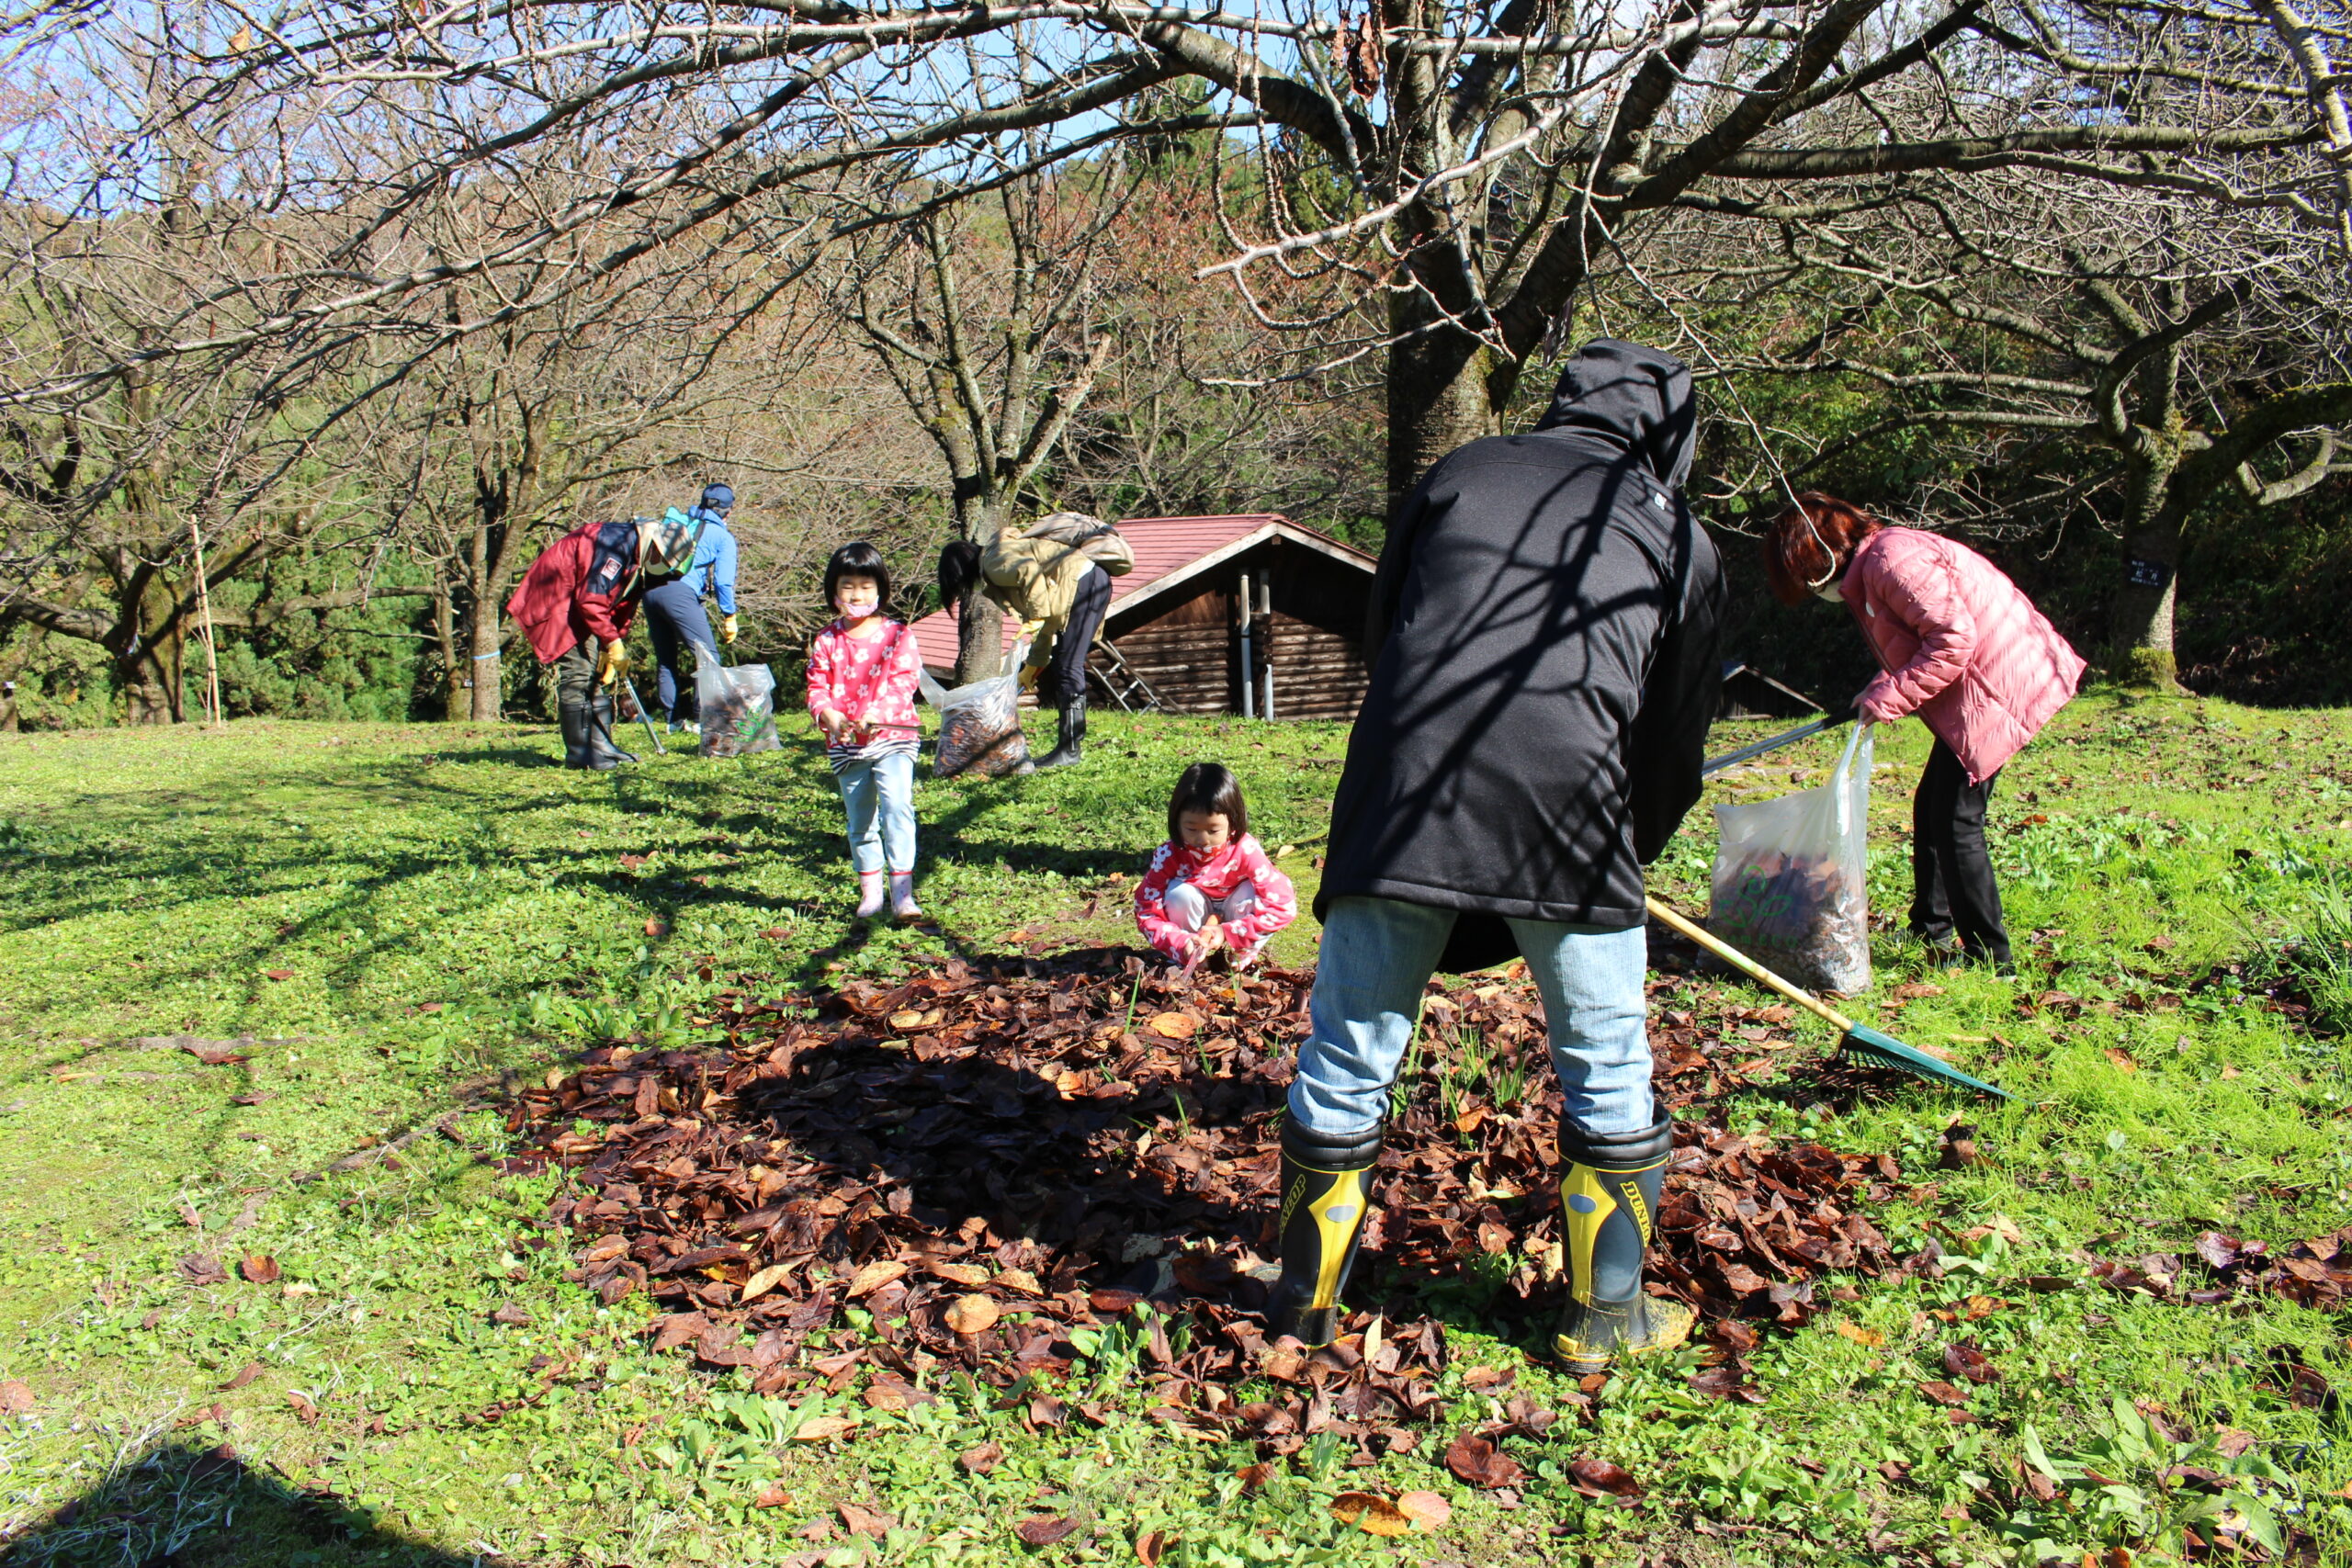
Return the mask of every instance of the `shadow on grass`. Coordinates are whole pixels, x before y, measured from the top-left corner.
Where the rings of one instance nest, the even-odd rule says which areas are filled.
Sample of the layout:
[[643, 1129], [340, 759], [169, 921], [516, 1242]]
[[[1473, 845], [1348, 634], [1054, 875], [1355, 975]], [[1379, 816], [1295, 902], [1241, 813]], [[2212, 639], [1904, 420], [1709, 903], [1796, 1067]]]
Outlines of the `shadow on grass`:
[[12, 1568], [476, 1568], [506, 1560], [490, 1555], [456, 1555], [419, 1543], [377, 1523], [371, 1515], [320, 1487], [300, 1486], [252, 1466], [221, 1447], [203, 1448], [183, 1439], [164, 1442], [122, 1465], [108, 1480], [0, 1542], [0, 1563]]

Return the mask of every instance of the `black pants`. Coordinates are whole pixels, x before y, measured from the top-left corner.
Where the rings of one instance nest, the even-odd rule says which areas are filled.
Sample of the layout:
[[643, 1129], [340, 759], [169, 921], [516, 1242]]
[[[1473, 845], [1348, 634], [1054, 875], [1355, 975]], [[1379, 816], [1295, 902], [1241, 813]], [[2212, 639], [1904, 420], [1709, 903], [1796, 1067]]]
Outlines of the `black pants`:
[[1062, 709], [1085, 696], [1088, 653], [1105, 616], [1112, 592], [1110, 576], [1099, 566], [1091, 567], [1077, 588], [1070, 615], [1058, 636], [1037, 691], [1040, 704]]
[[1913, 816], [1915, 897], [1909, 918], [1912, 933], [1931, 941], [1957, 937], [1964, 952], [2005, 965], [2012, 960], [1999, 895], [1985, 841], [1985, 813], [1998, 773], [1972, 786], [1956, 754], [1940, 739], [1935, 744], [1915, 795]]
[[697, 669], [704, 660], [717, 660], [718, 649], [701, 599], [683, 579], [673, 579], [647, 589], [642, 600], [657, 666], [656, 705], [663, 716], [678, 721], [697, 716], [696, 687], [680, 670], [680, 656], [686, 645], [695, 647]]
[[604, 645], [594, 637], [586, 637], [560, 657], [556, 663], [556, 682], [560, 705], [586, 704], [597, 690], [596, 672]]

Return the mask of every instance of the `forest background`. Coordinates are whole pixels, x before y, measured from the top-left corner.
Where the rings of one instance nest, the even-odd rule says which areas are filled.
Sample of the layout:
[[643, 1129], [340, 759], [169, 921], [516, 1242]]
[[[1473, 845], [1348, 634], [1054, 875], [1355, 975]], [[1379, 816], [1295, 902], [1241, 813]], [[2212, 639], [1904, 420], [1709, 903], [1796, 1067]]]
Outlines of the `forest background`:
[[206, 711], [208, 625], [226, 716], [469, 720], [542, 714], [543, 682], [497, 609], [539, 547], [578, 523], [688, 504], [707, 479], [736, 488], [747, 657], [790, 670], [820, 615], [815, 578], [841, 541], [880, 544], [921, 613], [936, 547], [1055, 507], [1121, 516], [1273, 511], [1376, 551], [1389, 510], [1427, 460], [1462, 437], [1532, 422], [1562, 350], [1602, 333], [1663, 344], [1695, 366], [1708, 411], [1691, 494], [1738, 582], [1729, 652], [1828, 699], [1867, 672], [1843, 626], [1771, 609], [1745, 540], [1795, 486], [1826, 489], [1985, 549], [2118, 677], [2269, 703], [2340, 703], [2352, 689], [2352, 492], [2337, 436], [2352, 417], [2346, 305], [2352, 156], [2339, 25], [2286, 6], [1636, 6], [1583, 17], [1528, 4], [1252, 12], [1247, 68], [1196, 25], [1089, 12], [1113, 52], [1047, 38], [1043, 14], [980, 9], [951, 38], [935, 14], [877, 9], [815, 28], [736, 6], [696, 21], [655, 6], [288, 12], [264, 27], [239, 6], [32, 6], [5, 23], [0, 319], [0, 728], [175, 722]]

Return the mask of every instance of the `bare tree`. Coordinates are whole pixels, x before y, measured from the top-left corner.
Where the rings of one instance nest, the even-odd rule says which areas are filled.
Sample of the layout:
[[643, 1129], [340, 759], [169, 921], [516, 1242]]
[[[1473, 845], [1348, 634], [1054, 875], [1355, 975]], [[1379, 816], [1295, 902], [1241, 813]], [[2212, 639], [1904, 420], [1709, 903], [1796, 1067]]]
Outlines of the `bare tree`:
[[[1957, 0], [1920, 14], [1876, 0], [1646, 0], [1577, 15], [1546, 0], [1380, 0], [1355, 15], [1340, 0], [1282, 0], [1237, 11], [1106, 0], [987, 0], [966, 7], [737, 6], [687, 13], [650, 0], [356, 11], [329, 0], [298, 0], [263, 17], [229, 0], [179, 6], [169, 40], [112, 12], [85, 25], [128, 56], [179, 49], [208, 83], [203, 93], [143, 108], [130, 135], [46, 178], [39, 198], [65, 210], [106, 199], [176, 126], [278, 136], [270, 199], [337, 220], [282, 261], [227, 270], [160, 332], [74, 364], [12, 363], [0, 402], [52, 408], [164, 357], [232, 355], [282, 338], [315, 354], [384, 331], [450, 342], [499, 325], [701, 231], [753, 221], [787, 226], [770, 251], [888, 227], [975, 194], [929, 172], [994, 151], [992, 180], [1023, 179], [1119, 141], [1209, 126], [1231, 133], [1236, 183], [1261, 199], [1224, 268], [1298, 345], [1292, 370], [1376, 357], [1386, 390], [1389, 491], [1398, 496], [1437, 454], [1495, 425], [1570, 305], [1678, 210], [1764, 221], [1815, 200], [1784, 193], [1932, 170], [2034, 168], [2052, 179], [2132, 186], [2159, 157], [2254, 198], [2343, 208], [2335, 174], [2308, 150], [2328, 144], [2342, 93], [2330, 66], [2258, 122], [2223, 123], [2188, 93], [2123, 121], [2096, 107], [2152, 70], [2199, 73], [2204, 28], [2270, 22], [2236, 0], [2213, 0], [2171, 34], [2188, 62], [2106, 52], [2115, 14], [2157, 19], [2177, 9], [2156, 0]], [[557, 141], [622, 148], [634, 163], [616, 179], [581, 183], [457, 254], [422, 252], [410, 234], [418, 209]], [[458, 321], [434, 320], [427, 302], [458, 278], [478, 281], [480, 305]], [[852, 175], [899, 199], [841, 209], [820, 198]], [[12, 36], [45, 38], [74, 7], [61, 0], [17, 18]], [[2272, 55], [2337, 33], [2292, 19], [2270, 33]], [[551, 247], [593, 236], [583, 265], [535, 272]], [[1936, 113], [1882, 118], [1890, 94], [1936, 105]], [[1960, 53], [2024, 63], [1952, 74]], [[1170, 106], [1164, 89], [1183, 82], [1207, 95]], [[2073, 53], [2051, 41], [2086, 36], [2102, 47]]]
[[[872, 237], [841, 285], [844, 310], [939, 452], [949, 474], [955, 527], [958, 536], [984, 547], [999, 536], [1024, 493], [1036, 484], [1114, 346], [1100, 320], [1096, 291], [1098, 257], [1130, 192], [1124, 167], [1115, 160], [1089, 180], [1029, 176], [997, 185], [987, 206], [929, 213]], [[1001, 656], [1001, 615], [975, 590], [959, 607], [959, 670], [967, 680], [993, 670]]]
[[[2347, 471], [2343, 435], [2352, 415], [2352, 277], [2327, 158], [2275, 159], [2254, 170], [2150, 152], [2132, 178], [2082, 182], [2041, 172], [1925, 173], [1845, 186], [1818, 208], [1779, 214], [1777, 251], [1758, 254], [1753, 224], [1684, 230], [1682, 254], [1644, 278], [1685, 322], [1731, 320], [1741, 306], [1764, 303], [1773, 325], [1718, 356], [1724, 371], [1847, 378], [1883, 402], [1826, 451], [1783, 453], [1795, 478], [1900, 431], [1934, 430], [1976, 439], [1976, 469], [1999, 475], [2028, 462], [2065, 474], [2054, 494], [2003, 480], [2008, 493], [2049, 520], [2053, 499], [2105, 522], [2122, 544], [2109, 630], [2118, 673], [2162, 685], [2175, 679], [2174, 620], [2184, 531], [2193, 515], [2225, 493], [2256, 505], [2278, 504]], [[2223, 130], [2255, 130], [2306, 99], [2307, 85], [2267, 23], [2250, 17], [2232, 31], [2210, 25], [2194, 55], [2167, 44], [2168, 8], [2113, 7], [2105, 38], [2070, 39], [2030, 12], [2001, 62], [1978, 61], [1984, 74], [2009, 79], [2018, 61], [2044, 59], [2039, 91], [2052, 93], [2095, 58], [2136, 67], [2104, 111], [2118, 128], [2204, 114]], [[1940, 112], [1940, 104], [1889, 100], [1881, 108], [1897, 126]], [[1949, 509], [1956, 493], [1927, 490], [1915, 499], [1923, 510]]]

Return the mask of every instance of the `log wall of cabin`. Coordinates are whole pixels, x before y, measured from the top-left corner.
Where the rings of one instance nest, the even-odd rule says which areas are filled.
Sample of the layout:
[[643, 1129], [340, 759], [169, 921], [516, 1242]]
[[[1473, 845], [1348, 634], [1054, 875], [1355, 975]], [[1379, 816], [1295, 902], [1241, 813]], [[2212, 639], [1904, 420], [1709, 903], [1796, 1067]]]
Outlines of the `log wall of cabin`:
[[[1239, 577], [1249, 574], [1255, 595], [1270, 575], [1272, 582], [1272, 658], [1276, 718], [1349, 719], [1361, 704], [1368, 675], [1360, 650], [1371, 574], [1302, 547], [1275, 541], [1217, 566], [1196, 591], [1174, 604], [1154, 603], [1146, 620], [1114, 611], [1107, 631], [1126, 663], [1153, 688], [1170, 712], [1223, 714], [1240, 712], [1238, 634], [1235, 612]], [[1263, 654], [1252, 637], [1253, 706], [1263, 700]]]

